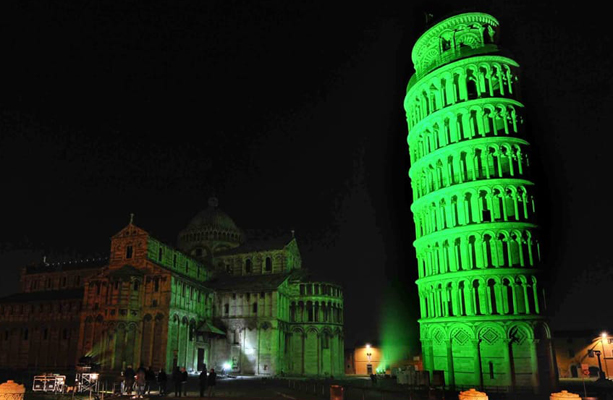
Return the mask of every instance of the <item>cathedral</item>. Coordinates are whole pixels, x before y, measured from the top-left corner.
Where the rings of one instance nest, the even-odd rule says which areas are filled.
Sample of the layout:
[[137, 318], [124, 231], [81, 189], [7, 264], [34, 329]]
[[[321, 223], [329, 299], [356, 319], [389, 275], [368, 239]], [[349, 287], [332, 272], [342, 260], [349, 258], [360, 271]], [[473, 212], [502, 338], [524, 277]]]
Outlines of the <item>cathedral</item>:
[[279, 235], [260, 232], [244, 233], [228, 215], [219, 209], [216, 198], [210, 198], [208, 208], [197, 214], [179, 234], [176, 248], [162, 242], [131, 221], [112, 237], [109, 258], [51, 264], [46, 262], [21, 268], [21, 292], [0, 299], [0, 368], [32, 368], [38, 371], [71, 370], [82, 357], [88, 357], [104, 371], [117, 371], [142, 365], [169, 371], [177, 366], [192, 371], [202, 370], [203, 366], [225, 370], [232, 374], [253, 375], [339, 376], [343, 374], [343, 290], [336, 284], [309, 280], [308, 271], [302, 267], [301, 257], [294, 231]]

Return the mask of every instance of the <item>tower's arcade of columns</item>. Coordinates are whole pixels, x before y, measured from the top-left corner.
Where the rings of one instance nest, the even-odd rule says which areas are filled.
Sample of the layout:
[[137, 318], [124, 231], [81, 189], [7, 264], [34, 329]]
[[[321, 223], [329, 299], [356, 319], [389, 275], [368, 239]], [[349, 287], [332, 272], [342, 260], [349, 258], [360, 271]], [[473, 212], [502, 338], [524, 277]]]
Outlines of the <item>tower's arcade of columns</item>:
[[417, 40], [412, 56], [416, 71], [409, 84], [404, 102], [409, 132], [407, 139], [411, 164], [409, 172], [413, 193], [412, 209], [415, 224], [421, 335], [425, 367], [429, 370], [444, 370], [447, 384], [458, 386], [518, 386], [540, 387], [539, 377], [552, 377], [552, 358], [549, 329], [543, 316], [545, 305], [540, 275], [541, 254], [529, 150], [519, 92], [519, 66], [497, 48], [498, 21], [490, 15], [479, 13], [466, 13], [449, 18], [433, 26]]

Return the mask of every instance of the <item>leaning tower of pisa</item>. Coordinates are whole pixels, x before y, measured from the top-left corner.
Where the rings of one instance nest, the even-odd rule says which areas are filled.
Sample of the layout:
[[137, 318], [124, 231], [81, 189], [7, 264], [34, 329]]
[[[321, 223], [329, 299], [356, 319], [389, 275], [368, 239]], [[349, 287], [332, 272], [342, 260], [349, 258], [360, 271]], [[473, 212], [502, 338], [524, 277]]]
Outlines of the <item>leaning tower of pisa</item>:
[[519, 65], [498, 47], [499, 23], [492, 15], [474, 12], [456, 15], [433, 25], [415, 43], [412, 53], [415, 72], [409, 82], [404, 103], [408, 126], [408, 141], [411, 166], [409, 172], [413, 194], [412, 211], [416, 228], [417, 282], [421, 310], [420, 331], [425, 370], [444, 372], [445, 383], [456, 388], [505, 386], [514, 389], [546, 390], [555, 380], [549, 328], [543, 315], [545, 305], [539, 270], [540, 256], [533, 182], [530, 171], [529, 144], [524, 125], [524, 108], [519, 95]]

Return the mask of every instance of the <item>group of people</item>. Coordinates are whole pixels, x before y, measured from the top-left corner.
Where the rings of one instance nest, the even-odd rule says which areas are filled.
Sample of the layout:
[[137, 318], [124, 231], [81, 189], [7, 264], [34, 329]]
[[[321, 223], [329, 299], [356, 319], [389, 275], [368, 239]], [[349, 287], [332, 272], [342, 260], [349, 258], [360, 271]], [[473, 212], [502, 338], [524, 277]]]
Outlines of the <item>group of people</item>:
[[[160, 370], [157, 378], [151, 366], [147, 369], [141, 364], [136, 373], [130, 364], [123, 373], [124, 380], [123, 387], [124, 385], [124, 390], [127, 395], [131, 395], [134, 387], [136, 394], [133, 398], [143, 398], [145, 394], [150, 394], [151, 389], [156, 380], [159, 382], [160, 376], [163, 375], [165, 381], [165, 374], [163, 370]], [[160, 385], [160, 391], [162, 390]]]
[[[160, 369], [156, 376], [151, 366], [146, 369], [142, 364], [135, 372], [130, 364], [123, 373], [123, 380], [124, 392], [131, 397], [133, 388], [135, 388], [136, 394], [131, 398], [143, 398], [145, 394], [149, 395], [153, 384], [157, 381], [159, 388], [159, 396], [167, 396], [167, 384], [168, 378], [164, 369]], [[206, 363], [199, 377], [200, 397], [204, 397], [206, 391], [209, 397], [213, 396], [216, 383], [216, 374], [213, 368], [207, 373]], [[174, 393], [175, 397], [187, 396], [187, 391], [186, 386], [188, 378], [188, 374], [185, 367], [175, 367], [171, 377], [174, 387]]]
[[203, 369], [199, 376], [200, 397], [204, 397], [208, 387], [207, 397], [211, 397], [214, 395], [214, 391], [216, 384], [216, 378], [217, 374], [213, 368], [210, 369], [210, 372], [207, 372], [206, 364], [204, 364]]

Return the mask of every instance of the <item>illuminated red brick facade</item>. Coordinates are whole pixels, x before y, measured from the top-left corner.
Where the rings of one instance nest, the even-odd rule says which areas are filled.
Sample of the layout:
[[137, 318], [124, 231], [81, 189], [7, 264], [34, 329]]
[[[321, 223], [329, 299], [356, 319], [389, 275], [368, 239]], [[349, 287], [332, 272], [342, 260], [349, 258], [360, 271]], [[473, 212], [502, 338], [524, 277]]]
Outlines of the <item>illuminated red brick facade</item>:
[[72, 369], [80, 357], [89, 356], [105, 370], [123, 370], [127, 365], [171, 369], [178, 365], [194, 371], [202, 369], [203, 363], [218, 368], [227, 363], [235, 373], [269, 375], [281, 372], [292, 375], [343, 375], [343, 312], [342, 289], [335, 284], [308, 281], [293, 233], [288, 232], [278, 237], [247, 241], [231, 219], [212, 202], [207, 210], [198, 214], [179, 235], [179, 250], [163, 243], [132, 223], [112, 237], [109, 259], [33, 266], [22, 269], [21, 293], [0, 299], [0, 368], [32, 368], [40, 370]]

